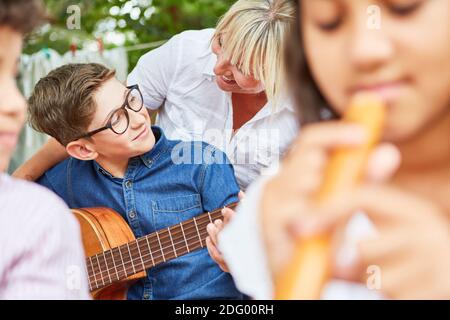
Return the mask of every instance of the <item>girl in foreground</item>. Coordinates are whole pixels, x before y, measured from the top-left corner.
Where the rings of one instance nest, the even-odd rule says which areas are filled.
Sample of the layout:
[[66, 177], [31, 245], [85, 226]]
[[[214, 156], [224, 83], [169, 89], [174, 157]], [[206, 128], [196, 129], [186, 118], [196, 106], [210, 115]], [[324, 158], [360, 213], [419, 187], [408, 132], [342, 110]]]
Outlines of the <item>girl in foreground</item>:
[[[330, 229], [336, 236], [333, 277], [365, 283], [369, 277], [379, 274], [379, 283], [367, 283], [380, 291], [384, 297], [396, 299], [450, 299], [450, 119], [450, 23], [447, 18], [450, 13], [450, 3], [446, 0], [382, 0], [378, 1], [328, 0], [298, 1], [298, 16], [297, 31], [288, 50], [291, 83], [295, 93], [302, 122], [307, 123], [275, 177], [262, 179], [250, 189], [237, 214], [217, 238], [221, 225], [209, 227], [212, 242], [217, 243], [240, 289], [256, 298], [273, 298], [274, 282], [291, 257], [293, 240], [297, 237], [307, 237]], [[311, 205], [311, 196], [319, 188], [330, 151], [340, 147], [356, 146], [364, 142], [365, 134], [359, 127], [336, 122], [345, 111], [352, 96], [361, 92], [374, 93], [383, 99], [388, 108], [383, 141], [374, 151], [369, 162], [365, 181], [358, 189], [343, 193], [341, 198], [318, 207]], [[357, 210], [362, 210], [374, 225], [377, 234], [353, 242], [355, 246], [349, 246], [344, 227]], [[362, 229], [358, 223], [356, 233]]]

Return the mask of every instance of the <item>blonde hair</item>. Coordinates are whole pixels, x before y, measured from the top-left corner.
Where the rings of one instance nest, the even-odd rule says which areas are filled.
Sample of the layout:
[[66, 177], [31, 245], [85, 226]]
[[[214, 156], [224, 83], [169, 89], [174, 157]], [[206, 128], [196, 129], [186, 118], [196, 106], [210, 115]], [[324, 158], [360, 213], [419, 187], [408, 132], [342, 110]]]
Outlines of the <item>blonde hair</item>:
[[[264, 86], [268, 100], [276, 103], [284, 86], [285, 80], [284, 47], [295, 20], [295, 3], [291, 0], [238, 0], [220, 20], [213, 37], [213, 41], [221, 37], [224, 55], [234, 65], [247, 76], [253, 76], [256, 80], [260, 80]], [[226, 38], [221, 36], [226, 33]]]

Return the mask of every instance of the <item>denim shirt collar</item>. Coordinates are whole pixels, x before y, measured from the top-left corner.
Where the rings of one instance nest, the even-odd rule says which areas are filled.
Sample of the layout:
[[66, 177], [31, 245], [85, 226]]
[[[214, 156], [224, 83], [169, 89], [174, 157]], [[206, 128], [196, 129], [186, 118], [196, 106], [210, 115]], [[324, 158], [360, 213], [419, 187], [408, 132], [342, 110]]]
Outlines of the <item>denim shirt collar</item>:
[[153, 133], [155, 137], [155, 144], [151, 150], [144, 154], [140, 156], [139, 157], [147, 168], [150, 168], [152, 164], [153, 163], [158, 160], [159, 157], [165, 152], [169, 149], [169, 144], [167, 139], [163, 131], [160, 127], [156, 126], [152, 126], [151, 128]]
[[[157, 126], [152, 126], [151, 128], [153, 133], [155, 137], [155, 144], [151, 150], [146, 153], [134, 158], [130, 159], [129, 165], [135, 165], [138, 160], [140, 159], [144, 165], [149, 169], [156, 160], [169, 148], [169, 144], [167, 139], [164, 134], [161, 128]], [[93, 161], [94, 166], [95, 170], [112, 179], [116, 179], [108, 171], [102, 168], [100, 164], [95, 161]]]

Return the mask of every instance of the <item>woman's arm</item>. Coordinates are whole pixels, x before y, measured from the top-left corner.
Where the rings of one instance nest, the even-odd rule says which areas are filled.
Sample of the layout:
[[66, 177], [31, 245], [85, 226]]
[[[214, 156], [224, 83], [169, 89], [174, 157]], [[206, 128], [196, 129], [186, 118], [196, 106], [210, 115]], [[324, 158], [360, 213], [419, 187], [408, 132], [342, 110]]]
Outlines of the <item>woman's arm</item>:
[[36, 181], [40, 177], [48, 170], [55, 165], [69, 157], [65, 149], [58, 141], [53, 138], [51, 138], [34, 156], [19, 167], [13, 174], [14, 177], [31, 181]]

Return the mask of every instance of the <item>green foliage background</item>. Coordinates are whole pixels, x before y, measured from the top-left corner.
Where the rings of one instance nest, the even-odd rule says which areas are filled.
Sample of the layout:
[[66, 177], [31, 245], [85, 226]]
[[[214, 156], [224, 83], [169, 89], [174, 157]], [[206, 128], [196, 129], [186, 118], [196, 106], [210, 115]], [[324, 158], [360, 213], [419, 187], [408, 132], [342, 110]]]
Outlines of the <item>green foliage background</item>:
[[[168, 39], [172, 36], [184, 30], [195, 29], [201, 29], [215, 26], [219, 18], [236, 0], [77, 0], [44, 0], [48, 10], [53, 19], [51, 26], [46, 26], [30, 37], [25, 48], [25, 53], [34, 53], [45, 47], [54, 49], [62, 54], [68, 51], [73, 41], [80, 48], [100, 37], [105, 40], [106, 34], [112, 32], [123, 35], [125, 46], [140, 44]], [[71, 13], [67, 13], [67, 8], [72, 5], [78, 5], [81, 10], [81, 30], [68, 30], [66, 23]], [[130, 71], [133, 68], [140, 56], [149, 49], [129, 52]], [[105, 42], [105, 48], [115, 47], [117, 44]]]

